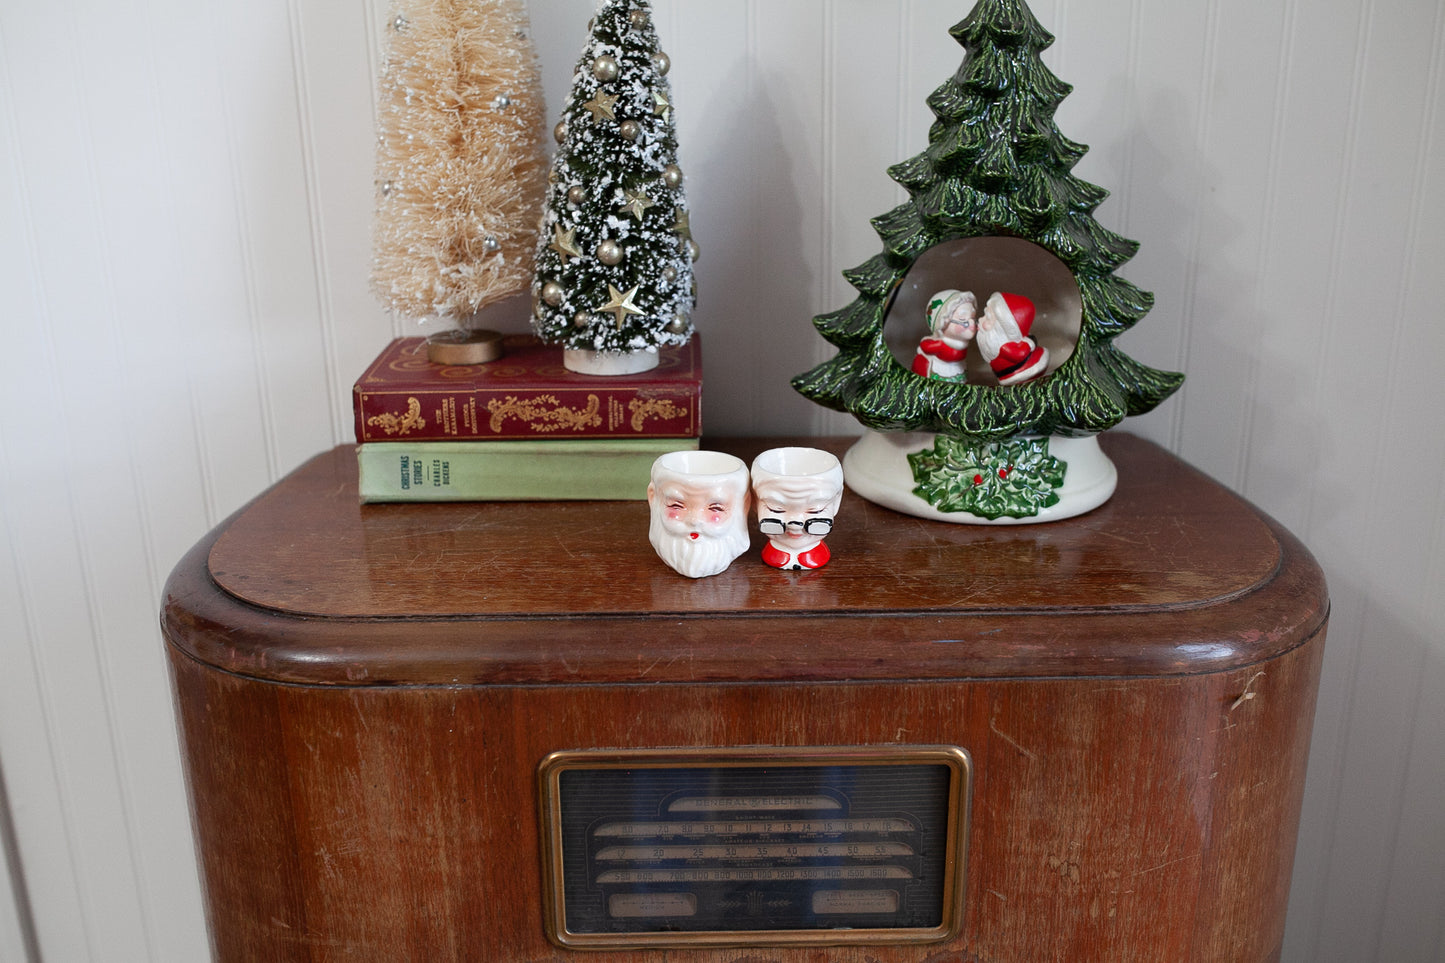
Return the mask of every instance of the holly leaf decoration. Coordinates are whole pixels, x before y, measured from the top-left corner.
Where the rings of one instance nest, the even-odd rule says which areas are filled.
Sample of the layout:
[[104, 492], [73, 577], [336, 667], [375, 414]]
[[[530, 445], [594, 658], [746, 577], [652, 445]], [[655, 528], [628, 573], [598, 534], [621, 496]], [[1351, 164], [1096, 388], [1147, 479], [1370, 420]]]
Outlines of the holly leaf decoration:
[[965, 512], [991, 520], [1003, 517], [1030, 518], [1059, 501], [1058, 489], [1064, 482], [1068, 464], [1049, 454], [1048, 438], [1022, 438], [975, 445], [951, 436], [938, 435], [934, 447], [908, 456], [916, 486], [913, 492], [939, 511], [948, 513]]

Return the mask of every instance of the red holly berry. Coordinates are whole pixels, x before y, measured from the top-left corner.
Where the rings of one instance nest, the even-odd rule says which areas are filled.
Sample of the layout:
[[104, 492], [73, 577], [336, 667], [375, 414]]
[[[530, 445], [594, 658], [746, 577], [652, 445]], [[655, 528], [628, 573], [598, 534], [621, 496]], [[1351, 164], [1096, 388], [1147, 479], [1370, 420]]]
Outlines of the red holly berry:
[[983, 478], [981, 474], [976, 474], [974, 477], [974, 482], [975, 486], [981, 485], [983, 481]]

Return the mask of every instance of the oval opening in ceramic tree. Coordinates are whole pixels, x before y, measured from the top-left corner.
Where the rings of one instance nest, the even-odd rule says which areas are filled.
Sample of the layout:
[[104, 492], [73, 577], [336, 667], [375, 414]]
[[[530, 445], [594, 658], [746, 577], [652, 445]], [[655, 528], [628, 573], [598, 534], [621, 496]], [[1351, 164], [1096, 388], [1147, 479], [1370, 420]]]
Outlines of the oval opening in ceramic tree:
[[[929, 249], [917, 259], [894, 294], [885, 316], [885, 338], [898, 363], [910, 368], [921, 338], [929, 335], [928, 303], [937, 292], [953, 289], [974, 293], [980, 318], [989, 297], [997, 291], [1027, 296], [1036, 310], [1031, 335], [1049, 353], [1045, 376], [1064, 363], [1073, 354], [1081, 331], [1082, 303], [1078, 285], [1067, 266], [1045, 248], [1017, 237], [987, 236], [951, 240]], [[977, 348], [971, 344], [966, 359], [967, 384], [998, 385], [998, 380]]]

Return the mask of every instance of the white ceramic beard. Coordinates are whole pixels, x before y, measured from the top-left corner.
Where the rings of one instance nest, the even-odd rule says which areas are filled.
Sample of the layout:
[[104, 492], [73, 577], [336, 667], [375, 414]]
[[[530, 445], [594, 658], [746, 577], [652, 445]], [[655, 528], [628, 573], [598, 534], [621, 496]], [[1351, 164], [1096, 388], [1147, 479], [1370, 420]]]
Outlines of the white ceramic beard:
[[981, 323], [976, 335], [976, 343], [986, 359], [991, 360], [997, 356], [1002, 346], [1006, 343], [1022, 340], [1022, 335], [1014, 323], [996, 320], [988, 327], [984, 327]]
[[690, 578], [704, 578], [721, 573], [749, 547], [748, 517], [746, 511], [732, 513], [725, 524], [716, 528], [701, 528], [696, 539], [691, 538], [691, 530], [686, 528], [671, 529], [660, 512], [652, 512], [649, 536], [652, 545], [660, 558], [678, 573]]

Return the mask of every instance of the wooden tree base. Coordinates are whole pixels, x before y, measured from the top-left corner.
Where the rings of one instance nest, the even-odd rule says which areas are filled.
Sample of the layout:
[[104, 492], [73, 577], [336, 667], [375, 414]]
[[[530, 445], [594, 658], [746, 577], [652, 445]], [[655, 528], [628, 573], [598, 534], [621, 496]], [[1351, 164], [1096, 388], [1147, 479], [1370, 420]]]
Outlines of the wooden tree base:
[[428, 360], [434, 364], [459, 366], [485, 364], [499, 359], [504, 353], [502, 334], [491, 330], [451, 330], [431, 335], [427, 339]]

